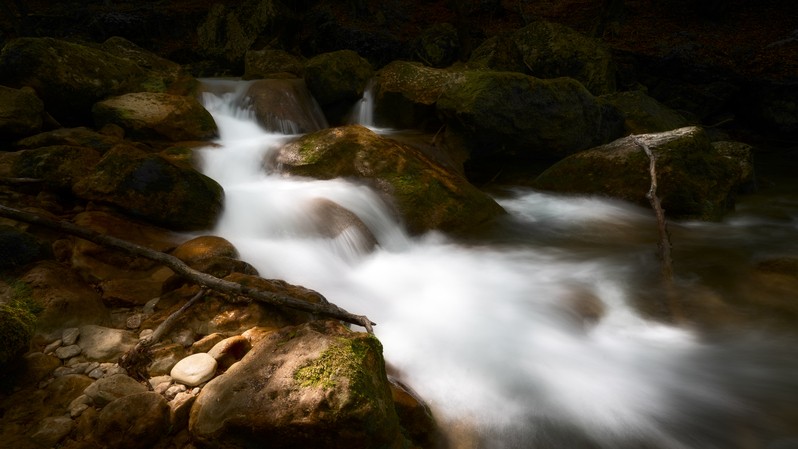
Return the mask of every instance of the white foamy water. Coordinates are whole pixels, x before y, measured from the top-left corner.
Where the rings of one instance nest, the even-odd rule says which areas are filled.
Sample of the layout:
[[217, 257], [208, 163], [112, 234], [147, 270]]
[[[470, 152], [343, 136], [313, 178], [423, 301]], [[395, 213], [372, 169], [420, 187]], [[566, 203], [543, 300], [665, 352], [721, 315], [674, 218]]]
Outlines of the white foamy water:
[[[592, 198], [568, 198], [519, 189], [500, 201], [509, 214], [503, 236], [462, 243], [435, 232], [419, 237], [406, 236], [374, 191], [344, 180], [321, 181], [286, 177], [261, 170], [263, 158], [292, 137], [264, 133], [246, 112], [230, 107], [218, 84], [203, 99], [220, 127], [219, 147], [201, 150], [204, 172], [226, 188], [225, 211], [214, 233], [230, 240], [263, 275], [312, 288], [350, 312], [366, 315], [378, 324], [374, 330], [383, 344], [387, 363], [429, 403], [443, 427], [473, 429], [468, 447], [501, 448], [703, 448], [766, 447], [737, 444], [749, 424], [759, 436], [762, 402], [795, 392], [795, 352], [760, 336], [730, 337], [721, 344], [706, 342], [690, 331], [641, 318], [630, 305], [646, 274], [658, 270], [652, 254], [656, 239], [655, 225], [646, 211], [623, 203]], [[354, 237], [343, 235], [333, 240], [314, 233], [312, 203], [329, 199], [356, 214], [369, 228], [380, 244], [373, 252], [363, 253]], [[765, 442], [784, 436], [767, 436]]]

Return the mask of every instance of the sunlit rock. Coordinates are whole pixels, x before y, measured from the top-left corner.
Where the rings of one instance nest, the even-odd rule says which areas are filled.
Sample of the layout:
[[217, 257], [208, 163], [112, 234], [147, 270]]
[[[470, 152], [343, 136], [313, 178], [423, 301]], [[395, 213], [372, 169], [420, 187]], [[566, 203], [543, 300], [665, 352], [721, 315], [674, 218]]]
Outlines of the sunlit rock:
[[198, 353], [189, 356], [179, 361], [170, 371], [170, 375], [174, 381], [191, 387], [199, 385], [209, 380], [214, 376], [217, 366], [217, 360], [212, 356], [207, 353]]
[[316, 321], [305, 325], [288, 328], [270, 334], [248, 353], [243, 360], [203, 387], [192, 408], [189, 424], [189, 432], [201, 447], [246, 448], [267, 440], [273, 448], [322, 447], [333, 449], [359, 447], [395, 447], [403, 441], [386, 376], [380, 343], [372, 336], [362, 333], [353, 333], [335, 321]]
[[216, 123], [208, 111], [193, 97], [154, 92], [137, 92], [109, 98], [95, 104], [92, 108], [93, 117], [98, 127], [113, 123], [125, 130], [125, 134], [133, 138], [149, 140], [167, 140], [171, 141], [206, 140], [216, 137], [218, 133]]
[[[637, 139], [646, 144], [657, 158], [657, 193], [668, 218], [693, 218], [709, 220], [717, 219], [733, 208], [735, 194], [743, 181], [743, 168], [750, 159], [750, 154], [723, 154], [712, 145], [703, 130], [697, 127], [688, 127], [662, 133], [637, 135]], [[629, 201], [649, 207], [648, 193], [651, 183], [649, 158], [631, 135], [608, 144], [575, 154], [550, 167], [535, 180], [535, 186], [542, 189], [568, 193], [601, 194]]]
[[492, 199], [472, 185], [462, 176], [433, 162], [417, 149], [388, 138], [382, 137], [362, 126], [355, 125], [325, 130], [304, 136], [298, 140], [281, 148], [275, 161], [281, 169], [291, 174], [326, 179], [341, 177], [356, 179], [366, 183], [382, 192], [396, 208], [400, 217], [412, 233], [419, 233], [433, 229], [449, 231], [458, 231], [476, 227], [503, 213], [503, 209]]

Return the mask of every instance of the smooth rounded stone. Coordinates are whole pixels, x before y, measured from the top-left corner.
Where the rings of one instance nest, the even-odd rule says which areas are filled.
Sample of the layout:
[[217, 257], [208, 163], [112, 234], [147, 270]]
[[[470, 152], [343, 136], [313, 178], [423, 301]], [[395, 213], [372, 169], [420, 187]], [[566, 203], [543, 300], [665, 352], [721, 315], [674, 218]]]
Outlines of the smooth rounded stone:
[[217, 361], [210, 355], [206, 353], [198, 353], [189, 356], [178, 362], [172, 369], [170, 375], [174, 380], [187, 386], [196, 386], [211, 379], [215, 373], [217, 366]]
[[187, 391], [187, 387], [182, 384], [173, 384], [163, 393], [166, 398], [170, 400], [174, 398], [179, 394]]
[[84, 373], [87, 374], [99, 368], [100, 364], [97, 362], [87, 362], [87, 366], [85, 368]]
[[94, 379], [99, 379], [103, 377], [106, 374], [104, 369], [102, 367], [98, 367], [86, 374], [91, 378]]
[[139, 383], [129, 376], [122, 374], [111, 375], [97, 380], [84, 390], [84, 393], [92, 399], [95, 405], [102, 407], [119, 398], [147, 391], [147, 387]]
[[73, 426], [73, 422], [71, 418], [66, 416], [60, 416], [58, 417], [48, 417], [43, 419], [40, 424], [38, 429], [31, 435], [31, 439], [35, 442], [44, 447], [54, 447], [72, 431]]
[[46, 354], [49, 354], [53, 352], [61, 346], [62, 346], [63, 342], [61, 339], [58, 339], [49, 344], [44, 348], [42, 352]]
[[129, 329], [137, 329], [141, 326], [142, 320], [142, 315], [140, 314], [136, 314], [127, 318], [126, 323], [126, 327]]
[[116, 360], [136, 344], [138, 340], [131, 332], [122, 330], [93, 325], [87, 325], [80, 328], [81, 337], [79, 343], [87, 359], [95, 361], [107, 361]]
[[168, 433], [169, 428], [170, 408], [166, 401], [161, 395], [154, 392], [147, 391], [117, 399], [107, 405], [98, 415], [96, 439], [102, 442], [104, 446], [119, 449], [140, 449], [151, 448], [164, 435]]
[[225, 339], [224, 335], [220, 333], [212, 333], [204, 337], [192, 344], [191, 351], [193, 353], [205, 352], [209, 352], [216, 344]]
[[64, 330], [62, 336], [62, 341], [64, 346], [74, 345], [77, 341], [80, 335], [80, 328], [68, 328]]
[[140, 331], [139, 335], [139, 339], [143, 339], [153, 334], [155, 330], [151, 329], [144, 329]]
[[112, 376], [118, 374], [123, 374], [127, 375], [127, 371], [116, 363], [101, 363], [101, 368], [105, 370], [105, 376]]
[[80, 346], [76, 344], [68, 346], [62, 346], [55, 350], [55, 356], [62, 360], [71, 358], [76, 356], [80, 354], [82, 350]]

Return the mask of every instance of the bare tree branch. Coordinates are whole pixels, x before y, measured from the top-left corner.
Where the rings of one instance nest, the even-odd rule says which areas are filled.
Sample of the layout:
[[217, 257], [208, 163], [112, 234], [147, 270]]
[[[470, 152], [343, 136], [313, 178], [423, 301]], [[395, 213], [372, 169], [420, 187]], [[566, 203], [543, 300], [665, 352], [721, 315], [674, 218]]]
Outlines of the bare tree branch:
[[234, 296], [244, 296], [267, 304], [295, 309], [328, 317], [364, 327], [369, 333], [373, 333], [373, 323], [366, 316], [352, 314], [330, 302], [312, 303], [292, 297], [259, 290], [233, 282], [227, 281], [193, 269], [176, 257], [127, 241], [93, 231], [63, 220], [59, 221], [47, 219], [31, 213], [0, 205], [0, 216], [31, 224], [39, 225], [84, 239], [103, 246], [116, 249], [160, 263], [168, 267], [178, 274], [203, 287]]

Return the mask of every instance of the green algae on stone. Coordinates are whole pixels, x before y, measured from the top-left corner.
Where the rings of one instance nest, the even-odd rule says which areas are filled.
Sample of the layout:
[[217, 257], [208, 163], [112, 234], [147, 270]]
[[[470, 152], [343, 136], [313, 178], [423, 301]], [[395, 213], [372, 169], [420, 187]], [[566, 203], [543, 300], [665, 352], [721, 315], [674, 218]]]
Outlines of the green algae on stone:
[[16, 357], [27, 351], [29, 342], [33, 334], [36, 321], [36, 314], [41, 311], [41, 307], [36, 304], [31, 295], [31, 289], [26, 283], [14, 280], [10, 282], [4, 298], [0, 298], [0, 347], [0, 365], [4, 365]]
[[334, 388], [341, 382], [345, 381], [349, 383], [349, 388], [358, 395], [366, 395], [366, 390], [370, 389], [370, 379], [371, 373], [365, 372], [365, 367], [373, 365], [366, 360], [373, 353], [382, 353], [382, 344], [373, 336], [366, 337], [353, 339], [341, 337], [337, 338], [334, 343], [317, 358], [295, 371], [294, 378], [302, 388], [315, 387], [326, 389]]

